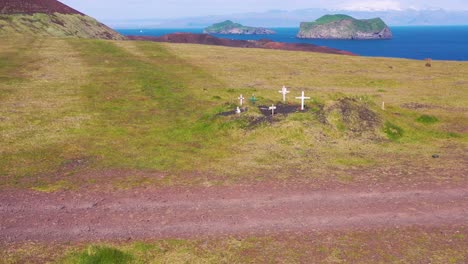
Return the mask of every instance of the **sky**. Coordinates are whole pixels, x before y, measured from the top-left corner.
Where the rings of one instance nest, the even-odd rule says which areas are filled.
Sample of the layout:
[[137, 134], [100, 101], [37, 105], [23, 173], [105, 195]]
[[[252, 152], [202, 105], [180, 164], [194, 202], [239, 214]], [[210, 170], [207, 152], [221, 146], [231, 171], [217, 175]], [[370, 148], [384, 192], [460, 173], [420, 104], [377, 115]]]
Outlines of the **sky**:
[[221, 15], [250, 12], [263, 12], [271, 10], [289, 10], [315, 8], [320, 8], [332, 10], [371, 11], [415, 9], [435, 9], [458, 10], [468, 10], [468, 0], [353, 0], [249, 0], [237, 0], [233, 1], [219, 0], [120, 0], [59, 0], [62, 2], [82, 12], [99, 19], [166, 19], [215, 15]]

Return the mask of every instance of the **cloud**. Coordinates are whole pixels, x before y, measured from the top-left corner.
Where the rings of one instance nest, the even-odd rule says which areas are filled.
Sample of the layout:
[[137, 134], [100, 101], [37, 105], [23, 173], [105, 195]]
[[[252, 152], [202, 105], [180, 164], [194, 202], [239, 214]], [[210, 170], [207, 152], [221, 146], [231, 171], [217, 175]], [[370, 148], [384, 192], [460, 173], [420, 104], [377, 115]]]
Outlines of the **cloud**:
[[355, 1], [349, 1], [344, 3], [342, 7], [340, 8], [344, 10], [357, 11], [378, 11], [395, 10], [399, 11], [403, 9], [399, 1], [389, 0], [382, 0], [370, 1], [366, 0], [362, 1], [357, 0], [359, 1], [353, 0]]

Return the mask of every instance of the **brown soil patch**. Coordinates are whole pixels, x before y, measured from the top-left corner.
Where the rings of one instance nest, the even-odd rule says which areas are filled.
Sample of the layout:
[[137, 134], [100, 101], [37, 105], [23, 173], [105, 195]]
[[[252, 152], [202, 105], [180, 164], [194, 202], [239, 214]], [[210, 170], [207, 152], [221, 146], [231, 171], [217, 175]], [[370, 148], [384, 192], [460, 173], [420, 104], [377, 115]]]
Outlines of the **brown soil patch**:
[[[301, 112], [300, 108], [302, 107], [299, 105], [282, 104], [278, 104], [276, 105], [275, 114], [285, 115]], [[271, 116], [273, 111], [269, 110], [269, 107], [271, 107], [266, 105], [265, 105], [258, 106], [258, 107], [261, 113], [265, 116]], [[309, 109], [307, 108], [303, 111], [307, 111]]]
[[414, 110], [425, 109], [441, 109], [450, 112], [467, 112], [468, 110], [468, 108], [462, 107], [451, 107], [441, 106], [429, 104], [424, 104], [413, 102], [409, 103], [406, 103], [401, 105], [401, 107], [408, 109]]

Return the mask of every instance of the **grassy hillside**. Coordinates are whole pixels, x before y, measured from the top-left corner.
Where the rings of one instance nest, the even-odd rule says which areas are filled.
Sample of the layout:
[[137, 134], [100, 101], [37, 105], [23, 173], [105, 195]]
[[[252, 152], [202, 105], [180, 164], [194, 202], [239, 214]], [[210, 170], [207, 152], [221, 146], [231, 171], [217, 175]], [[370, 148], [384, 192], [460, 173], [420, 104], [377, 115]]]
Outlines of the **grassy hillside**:
[[[467, 138], [468, 64], [463, 62], [433, 62], [433, 68], [424, 67], [425, 61], [340, 56], [311, 53], [264, 50], [250, 50], [209, 46], [148, 43], [144, 42], [8, 37], [0, 42], [0, 155], [0, 171], [2, 187], [30, 188], [51, 191], [67, 188], [108, 185], [119, 188], [146, 185], [207, 185], [257, 181], [288, 180], [320, 183], [383, 183], [454, 182], [466, 180]], [[298, 104], [293, 98], [303, 90], [314, 99], [307, 102], [309, 111], [272, 118], [263, 117], [255, 105], [248, 105], [249, 111], [240, 116], [217, 116], [222, 112], [234, 110], [239, 94], [249, 97], [253, 94], [260, 100], [256, 105], [270, 105], [282, 100], [278, 91], [284, 84], [292, 90], [289, 103]], [[434, 153], [440, 155], [440, 159], [431, 158]], [[384, 100], [387, 109], [380, 109]]]
[[58, 13], [50, 14], [36, 13], [31, 15], [25, 14], [15, 14], [11, 15], [7, 14], [0, 14], [0, 35], [2, 38], [17, 34], [26, 35], [62, 37], [95, 38], [102, 39], [109, 39], [122, 40], [124, 37], [91, 17], [79, 14], [62, 14]]

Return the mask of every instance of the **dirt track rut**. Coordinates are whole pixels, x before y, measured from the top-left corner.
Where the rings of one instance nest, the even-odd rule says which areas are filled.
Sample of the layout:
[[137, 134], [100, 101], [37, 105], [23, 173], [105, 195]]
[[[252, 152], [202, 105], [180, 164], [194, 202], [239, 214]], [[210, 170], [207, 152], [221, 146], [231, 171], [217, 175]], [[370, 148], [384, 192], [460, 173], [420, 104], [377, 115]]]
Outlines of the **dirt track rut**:
[[81, 241], [139, 239], [180, 238], [205, 236], [277, 234], [283, 232], [302, 233], [325, 230], [380, 228], [393, 228], [417, 225], [421, 226], [466, 225], [468, 221], [468, 187], [437, 189], [393, 191], [323, 191], [261, 187], [211, 187], [213, 188], [122, 191], [114, 193], [90, 193], [67, 192], [48, 194], [25, 191], [18, 192], [10, 191], [0, 192], [0, 242], [18, 242], [31, 240], [42, 241]]

